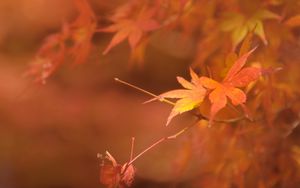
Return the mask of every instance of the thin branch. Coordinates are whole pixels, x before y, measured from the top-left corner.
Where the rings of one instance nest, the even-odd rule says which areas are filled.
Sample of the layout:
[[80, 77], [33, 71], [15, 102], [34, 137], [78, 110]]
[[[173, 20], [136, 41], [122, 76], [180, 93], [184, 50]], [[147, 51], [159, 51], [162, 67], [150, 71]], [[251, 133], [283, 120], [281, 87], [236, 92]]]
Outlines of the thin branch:
[[[245, 119], [245, 116], [239, 116], [239, 117], [228, 119], [215, 119], [212, 121], [219, 123], [232, 123]], [[201, 119], [209, 121], [209, 117], [206, 116], [202, 114], [192, 113], [193, 115], [200, 119]]]
[[160, 139], [151, 145], [140, 153], [130, 161], [129, 160], [128, 166], [132, 164], [134, 162], [144, 154], [151, 149], [167, 139], [167, 137], [164, 137]]
[[[133, 158], [133, 154], [135, 139], [135, 137], [132, 137], [131, 141], [132, 139], [131, 146], [130, 159], [129, 160], [130, 162]], [[125, 163], [125, 167], [123, 169], [122, 167], [121, 176], [124, 175], [124, 174], [130, 165], [129, 163]]]
[[128, 162], [128, 166], [130, 165], [143, 155], [147, 152], [161, 143], [167, 140], [175, 139], [179, 136], [184, 133], [189, 129], [198, 123], [196, 122], [197, 123], [193, 123], [188, 126], [187, 126], [178, 132], [172, 135], [165, 137], [162, 138], [157, 141], [144, 150], [136, 156], [130, 161]]
[[132, 137], [131, 147], [130, 158], [130, 162], [132, 160], [133, 156], [134, 149], [135, 137]]
[[149, 95], [160, 100], [161, 101], [169, 104], [174, 106], [176, 104], [164, 98], [161, 98], [160, 96], [145, 90], [137, 86], [131, 84], [125, 81], [121, 80], [118, 78], [114, 78], [114, 80], [118, 82], [133, 88], [144, 93]]

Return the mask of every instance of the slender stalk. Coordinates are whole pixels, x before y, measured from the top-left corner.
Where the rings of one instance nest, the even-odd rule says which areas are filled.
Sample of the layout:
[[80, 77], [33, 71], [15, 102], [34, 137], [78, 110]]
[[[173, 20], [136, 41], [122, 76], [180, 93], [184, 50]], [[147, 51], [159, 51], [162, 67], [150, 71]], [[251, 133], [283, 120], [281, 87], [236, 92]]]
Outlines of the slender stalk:
[[187, 126], [178, 132], [172, 135], [165, 137], [162, 138], [157, 141], [141, 152], [130, 161], [128, 162], [128, 166], [130, 165], [143, 155], [147, 152], [161, 143], [167, 140], [175, 139], [182, 134], [192, 127], [198, 123], [193, 123], [188, 126]]
[[133, 156], [134, 149], [135, 137], [132, 137], [131, 147], [130, 158], [130, 162], [132, 160]]
[[[130, 157], [129, 161], [131, 161], [133, 158], [133, 154], [135, 139], [135, 137], [132, 137], [131, 148]], [[130, 163], [125, 163], [125, 166], [123, 170], [122, 168], [121, 175], [122, 177], [130, 165]]]
[[163, 137], [165, 138], [162, 138], [157, 141], [144, 150], [136, 156], [130, 161], [129, 161], [128, 165], [132, 164], [134, 162], [144, 154], [151, 149], [167, 139], [167, 137]]
[[213, 120], [214, 122], [223, 123], [234, 123], [241, 120], [245, 119], [245, 116], [243, 115], [235, 118], [227, 119], [220, 120], [222, 119], [217, 119]]
[[149, 95], [160, 100], [161, 101], [167, 103], [171, 105], [175, 105], [175, 103], [173, 103], [173, 102], [166, 99], [160, 97], [160, 96], [145, 90], [137, 86], [131, 84], [125, 81], [121, 80], [118, 78], [114, 78], [114, 80], [118, 82], [133, 88], [144, 93]]

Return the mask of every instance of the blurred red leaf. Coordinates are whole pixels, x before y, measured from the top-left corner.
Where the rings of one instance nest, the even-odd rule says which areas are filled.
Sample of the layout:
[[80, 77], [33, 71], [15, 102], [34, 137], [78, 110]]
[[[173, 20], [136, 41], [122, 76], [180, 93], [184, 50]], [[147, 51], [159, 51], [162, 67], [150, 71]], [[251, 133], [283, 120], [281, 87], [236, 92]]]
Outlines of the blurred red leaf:
[[121, 173], [121, 183], [125, 184], [128, 188], [131, 185], [134, 179], [135, 173], [135, 169], [133, 165], [132, 164], [128, 165], [128, 163], [126, 163], [122, 166]]
[[26, 75], [36, 77], [35, 80], [36, 82], [45, 83], [47, 78], [64, 62], [66, 57], [70, 56], [73, 58], [73, 62], [77, 64], [83, 63], [87, 58], [89, 54], [90, 50], [92, 46], [92, 38], [96, 30], [96, 23], [97, 25], [96, 17], [87, 0], [73, 0], [76, 8], [79, 14], [74, 21], [68, 23], [64, 23], [60, 32], [48, 36], [37, 53], [35, 59], [32, 64], [30, 68], [26, 73]]
[[107, 151], [106, 150], [106, 154], [105, 159], [109, 160], [109, 164], [105, 164], [104, 161], [100, 169], [100, 183], [108, 187], [109, 188], [114, 188], [118, 187], [122, 188], [123, 187], [130, 187], [134, 179], [135, 173], [135, 169], [133, 165], [131, 164], [126, 163], [123, 165], [118, 164], [112, 155]]
[[97, 21], [96, 16], [94, 12], [89, 4], [86, 0], [74, 0], [78, 13], [79, 11], [79, 16], [71, 23], [72, 35], [72, 39], [74, 43], [74, 44], [70, 49], [69, 53], [74, 59], [74, 63], [77, 64], [83, 63], [87, 58], [90, 52], [92, 45], [92, 38], [94, 34], [96, 31], [97, 25]]
[[27, 76], [31, 76], [35, 77], [35, 82], [41, 83], [45, 83], [47, 78], [53, 73], [60, 64], [64, 61], [66, 53], [66, 46], [65, 41], [69, 38], [70, 32], [70, 28], [68, 24], [64, 24], [60, 33], [56, 33], [51, 35], [47, 37], [44, 43], [38, 51], [36, 56], [35, 59], [30, 66], [29, 70], [25, 72], [26, 77]]
[[[123, 41], [124, 41], [127, 37], [131, 48], [134, 49], [140, 41], [143, 36], [146, 32], [149, 32], [157, 29], [161, 26], [159, 24], [153, 17], [155, 13], [155, 9], [151, 8], [152, 9], [142, 9], [138, 15], [136, 19], [132, 19], [121, 17], [122, 18], [117, 17], [117, 19], [114, 19], [114, 24], [105, 28], [101, 29], [100, 30], [100, 31], [105, 32], [109, 32], [116, 33], [109, 44], [104, 51], [103, 54], [107, 54], [111, 49]], [[118, 12], [118, 14], [124, 15], [122, 13]], [[122, 12], [123, 9], [118, 10]]]

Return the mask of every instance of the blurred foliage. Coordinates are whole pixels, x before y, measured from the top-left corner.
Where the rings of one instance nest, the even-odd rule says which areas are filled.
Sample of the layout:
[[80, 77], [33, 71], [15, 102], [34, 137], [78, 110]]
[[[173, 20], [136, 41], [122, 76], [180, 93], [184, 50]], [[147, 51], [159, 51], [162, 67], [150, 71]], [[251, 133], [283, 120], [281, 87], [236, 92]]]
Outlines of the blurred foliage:
[[[101, 187], [99, 175], [101, 162], [96, 155], [108, 150], [118, 163], [113, 166], [121, 170], [106, 166], [115, 177], [123, 176], [122, 169], [130, 157], [130, 140], [133, 135], [136, 139], [134, 156], [159, 139], [171, 135], [183, 129], [195, 119], [195, 114], [203, 118], [181, 135], [158, 145], [133, 163], [136, 169], [132, 187], [266, 187], [300, 187], [300, 153], [299, 126], [300, 99], [299, 91], [300, 74], [300, 0], [141, 0], [64, 0], [41, 1], [37, 0], [1, 0], [0, 5], [0, 142], [0, 187], [12, 188], [57, 187]], [[241, 90], [246, 97], [241, 99], [236, 107], [234, 100], [230, 100], [211, 117], [213, 101], [209, 95], [217, 86], [203, 85], [209, 94], [193, 95], [199, 88], [198, 77], [217, 81], [219, 87], [241, 79], [244, 74], [228, 83], [228, 75], [237, 75], [240, 70], [260, 70], [263, 76], [252, 76]], [[189, 99], [183, 109], [177, 106], [175, 115], [183, 114], [174, 118], [168, 127], [164, 126], [172, 107], [158, 102], [140, 105], [150, 97], [115, 82], [114, 77], [121, 78], [157, 94], [172, 90], [177, 87], [176, 76], [183, 76], [177, 79], [186, 89], [180, 97], [164, 93], [159, 97], [174, 98]], [[238, 59], [255, 47], [257, 48], [245, 62], [247, 68], [232, 70]], [[189, 68], [193, 69], [191, 83], [183, 79], [189, 77]], [[230, 96], [221, 92], [217, 98], [226, 98]], [[245, 114], [252, 117], [252, 121], [244, 118]], [[125, 178], [128, 183], [133, 173]], [[119, 180], [116, 185], [121, 185], [123, 181]], [[192, 109], [192, 113], [182, 113]], [[112, 163], [111, 159], [105, 162]]]

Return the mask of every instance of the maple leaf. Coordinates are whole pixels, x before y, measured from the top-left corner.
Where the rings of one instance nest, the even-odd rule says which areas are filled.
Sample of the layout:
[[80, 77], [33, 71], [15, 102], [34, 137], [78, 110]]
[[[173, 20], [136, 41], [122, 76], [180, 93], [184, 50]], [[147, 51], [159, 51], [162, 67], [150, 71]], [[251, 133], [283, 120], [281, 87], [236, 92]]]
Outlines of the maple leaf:
[[285, 21], [285, 24], [289, 27], [294, 28], [295, 27], [299, 27], [300, 25], [300, 14], [296, 15], [292, 17], [291, 17]]
[[237, 87], [243, 87], [247, 86], [250, 82], [255, 81], [261, 74], [261, 69], [259, 68], [251, 67], [243, 68], [247, 60], [250, 55], [256, 48], [254, 48], [248, 52], [237, 59], [233, 65], [229, 70], [224, 80], [220, 83], [210, 78], [206, 77], [200, 77], [200, 83], [206, 88], [212, 90], [209, 95], [209, 99], [212, 104], [210, 112], [209, 124], [211, 124], [217, 112], [218, 112], [228, 104], [227, 98], [229, 98], [233, 105], [242, 105], [243, 107], [246, 100], [246, 94], [240, 89]]
[[47, 78], [63, 63], [66, 57], [71, 56], [73, 59], [74, 63], [78, 64], [83, 62], [86, 60], [92, 46], [92, 38], [96, 30], [96, 17], [87, 0], [73, 0], [76, 8], [79, 14], [74, 21], [68, 23], [64, 23], [60, 32], [55, 33], [48, 36], [36, 55], [35, 59], [29, 70], [24, 75], [32, 76], [36, 77], [35, 80], [37, 82], [45, 83]]
[[79, 12], [79, 16], [71, 23], [72, 35], [72, 39], [74, 44], [69, 51], [71, 55], [74, 59], [74, 63], [77, 64], [83, 63], [87, 58], [91, 49], [92, 45], [92, 38], [95, 32], [96, 32], [97, 22], [96, 16], [89, 4], [86, 0], [75, 0], [75, 4], [78, 12]]
[[135, 172], [135, 168], [131, 163], [129, 166], [127, 162], [123, 165], [118, 164], [112, 155], [107, 151], [106, 152], [105, 159], [107, 159], [110, 163], [108, 164], [103, 162], [101, 165], [100, 172], [100, 183], [108, 187], [109, 188], [114, 188], [118, 187], [121, 188], [126, 187], [130, 187], [134, 179]]
[[100, 184], [101, 182], [104, 186], [105, 185], [110, 188], [117, 187], [118, 183], [119, 185], [121, 169], [121, 165], [117, 164], [116, 160], [111, 155], [107, 150], [105, 158], [111, 163], [109, 164], [107, 164], [103, 162], [101, 165], [100, 172]]
[[181, 77], [177, 77], [177, 81], [186, 89], [179, 89], [173, 90], [160, 94], [157, 98], [149, 100], [148, 102], [158, 99], [163, 101], [164, 98], [173, 98], [178, 99], [175, 104], [171, 112], [168, 117], [166, 125], [168, 125], [172, 119], [176, 116], [180, 114], [191, 110], [199, 106], [202, 102], [204, 98], [206, 93], [206, 89], [202, 87], [201, 83], [200, 85], [200, 80], [196, 73], [191, 69], [190, 68], [191, 82], [189, 82], [183, 78]]
[[128, 165], [128, 163], [126, 163], [122, 166], [121, 171], [121, 183], [125, 185], [127, 186], [125, 187], [130, 187], [134, 180], [135, 172], [136, 170], [132, 164]]
[[56, 33], [51, 35], [46, 38], [44, 43], [39, 49], [33, 62], [30, 66], [29, 70], [25, 72], [25, 76], [31, 76], [35, 77], [35, 82], [45, 84], [47, 79], [57, 68], [63, 61], [65, 58], [66, 52], [66, 48], [65, 41], [69, 39], [70, 33], [70, 28], [68, 24], [64, 24], [62, 28], [61, 32]]
[[264, 44], [267, 44], [267, 41], [264, 30], [263, 20], [270, 19], [276, 19], [280, 21], [281, 17], [274, 13], [266, 9], [261, 9], [256, 12], [249, 18], [247, 18], [243, 15], [239, 13], [233, 13], [227, 14], [227, 16], [223, 23], [221, 25], [221, 29], [226, 32], [229, 31], [231, 32], [231, 36], [234, 48], [243, 40], [250, 31], [254, 29], [253, 33], [260, 37]]
[[129, 63], [130, 61], [129, 67], [131, 68], [135, 66], [138, 66], [136, 67], [141, 68], [143, 66], [145, 55], [147, 44], [149, 43], [149, 39], [145, 38], [146, 39], [142, 39], [137, 47], [131, 51], [130, 58]]
[[119, 19], [114, 19], [114, 24], [105, 28], [99, 30], [99, 31], [104, 32], [112, 32], [112, 33], [116, 32], [116, 33], [109, 44], [106, 48], [103, 53], [104, 55], [108, 53], [111, 49], [123, 41], [124, 41], [127, 37], [131, 48], [134, 49], [140, 41], [143, 35], [147, 32], [149, 32], [157, 29], [161, 26], [159, 24], [153, 17], [155, 13], [155, 9], [151, 8], [152, 9], [142, 9], [138, 15], [136, 19], [130, 19], [126, 17], [120, 17], [122, 18], [116, 17]]

